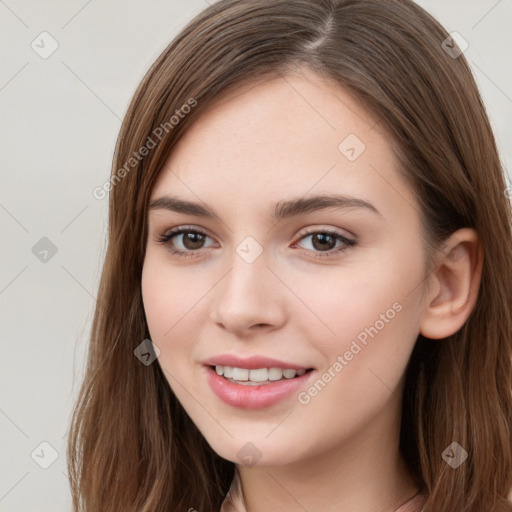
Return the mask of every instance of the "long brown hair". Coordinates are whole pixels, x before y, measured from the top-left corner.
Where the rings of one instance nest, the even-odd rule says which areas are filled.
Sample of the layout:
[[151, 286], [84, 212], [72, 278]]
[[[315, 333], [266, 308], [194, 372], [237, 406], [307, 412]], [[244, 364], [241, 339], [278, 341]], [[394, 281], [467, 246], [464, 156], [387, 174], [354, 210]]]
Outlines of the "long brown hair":
[[[488, 118], [465, 56], [450, 53], [443, 42], [450, 36], [438, 22], [411, 0], [222, 0], [205, 9], [183, 29], [146, 73], [131, 102], [118, 137], [110, 183], [108, 244], [92, 328], [86, 371], [72, 418], [67, 457], [75, 512], [141, 512], [190, 510], [218, 511], [233, 477], [234, 464], [216, 455], [179, 404], [158, 364], [143, 365], [133, 352], [149, 335], [141, 298], [141, 276], [147, 236], [147, 207], [152, 186], [170, 152], [186, 130], [223, 90], [265, 76], [281, 76], [291, 69], [306, 66], [351, 92], [385, 127], [400, 162], [400, 171], [416, 193], [421, 208], [427, 260], [450, 234], [464, 226], [478, 231], [485, 256], [478, 302], [466, 323], [455, 335], [443, 340], [427, 340], [420, 335], [407, 368], [403, 406], [401, 449], [413, 475], [422, 483], [428, 497], [424, 512], [485, 512], [505, 509], [512, 482], [512, 218], [503, 171]], [[442, 452], [455, 440], [470, 454], [467, 460], [454, 471], [442, 458]]]

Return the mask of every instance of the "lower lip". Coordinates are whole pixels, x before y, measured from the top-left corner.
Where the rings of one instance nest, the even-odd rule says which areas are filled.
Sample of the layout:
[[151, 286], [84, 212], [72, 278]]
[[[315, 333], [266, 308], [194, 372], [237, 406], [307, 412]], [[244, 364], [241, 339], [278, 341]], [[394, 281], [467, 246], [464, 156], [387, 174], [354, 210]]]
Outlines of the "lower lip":
[[314, 372], [314, 370], [307, 372], [301, 376], [290, 379], [277, 381], [269, 384], [253, 385], [236, 384], [229, 381], [217, 374], [215, 370], [210, 367], [206, 367], [207, 373], [207, 380], [214, 393], [224, 402], [232, 406], [245, 409], [258, 409], [268, 407], [288, 397], [305, 385], [306, 382]]

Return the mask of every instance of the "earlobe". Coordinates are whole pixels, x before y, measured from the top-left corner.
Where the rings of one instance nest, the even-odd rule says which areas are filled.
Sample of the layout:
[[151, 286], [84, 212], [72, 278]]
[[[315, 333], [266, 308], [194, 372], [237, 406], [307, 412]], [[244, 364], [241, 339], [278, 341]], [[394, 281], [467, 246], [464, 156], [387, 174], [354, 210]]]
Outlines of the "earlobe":
[[470, 228], [463, 228], [452, 234], [446, 242], [443, 248], [439, 253], [439, 260], [436, 269], [430, 277], [431, 285], [431, 290], [425, 299], [425, 307], [420, 326], [420, 332], [425, 338], [438, 339], [445, 338], [457, 332], [464, 324], [475, 307], [480, 285], [484, 254], [477, 232]]

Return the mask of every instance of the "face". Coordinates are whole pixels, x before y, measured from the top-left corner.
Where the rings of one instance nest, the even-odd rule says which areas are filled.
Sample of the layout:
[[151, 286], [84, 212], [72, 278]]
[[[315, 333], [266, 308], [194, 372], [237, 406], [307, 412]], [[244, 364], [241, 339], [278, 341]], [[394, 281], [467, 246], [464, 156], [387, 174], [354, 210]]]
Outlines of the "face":
[[[183, 407], [217, 454], [233, 462], [266, 465], [283, 465], [337, 450], [361, 438], [398, 428], [400, 395], [404, 371], [420, 329], [423, 287], [423, 251], [418, 204], [412, 192], [400, 176], [389, 139], [364, 109], [339, 87], [304, 69], [300, 73], [250, 84], [224, 95], [199, 118], [175, 147], [152, 190], [148, 222], [148, 238], [142, 278], [143, 301], [151, 338], [160, 351], [157, 361]], [[184, 202], [194, 203], [195, 208], [184, 208]]]

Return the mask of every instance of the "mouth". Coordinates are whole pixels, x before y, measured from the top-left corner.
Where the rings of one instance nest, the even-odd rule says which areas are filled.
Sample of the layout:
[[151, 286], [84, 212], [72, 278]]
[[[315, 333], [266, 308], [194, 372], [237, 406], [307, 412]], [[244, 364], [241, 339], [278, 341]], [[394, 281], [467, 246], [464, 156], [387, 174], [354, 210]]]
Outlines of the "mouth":
[[284, 368], [276, 367], [246, 368], [215, 364], [204, 366], [207, 382], [212, 390], [222, 402], [236, 408], [245, 409], [260, 409], [269, 407], [299, 393], [317, 373], [314, 368]]

